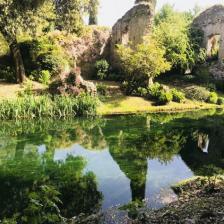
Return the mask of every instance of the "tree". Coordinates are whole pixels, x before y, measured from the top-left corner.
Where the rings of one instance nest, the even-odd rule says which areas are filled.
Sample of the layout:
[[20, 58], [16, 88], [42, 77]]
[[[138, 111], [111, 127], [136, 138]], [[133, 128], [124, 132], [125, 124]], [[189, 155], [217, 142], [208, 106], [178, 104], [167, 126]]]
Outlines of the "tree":
[[70, 33], [74, 33], [79, 35], [82, 34], [84, 21], [83, 23], [83, 15], [88, 11], [89, 1], [90, 0], [55, 0], [56, 7], [57, 19], [56, 25], [59, 30], [65, 30]]
[[[18, 44], [18, 35], [24, 32], [34, 34], [37, 30], [37, 25], [43, 20], [41, 19], [46, 17], [46, 13], [42, 13], [41, 9], [45, 2], [45, 0], [0, 0], [0, 31], [9, 45], [10, 51], [14, 61], [15, 65], [16, 76], [16, 80], [20, 83], [24, 81], [26, 77], [25, 72], [24, 63], [23, 65], [23, 60]], [[51, 3], [48, 0], [46, 4]]]
[[[172, 5], [166, 4], [161, 10], [155, 17], [155, 24], [153, 32], [153, 37], [164, 47], [165, 51], [165, 57], [171, 64], [174, 69], [180, 69], [183, 71], [190, 68], [199, 60], [203, 60], [204, 55], [203, 50], [199, 47], [199, 44], [192, 40], [192, 33], [191, 26], [193, 18], [191, 14], [187, 13], [177, 12], [174, 9]], [[198, 33], [198, 37], [201, 35]]]
[[146, 81], [148, 85], [152, 84], [154, 78], [164, 72], [170, 69], [170, 63], [166, 61], [164, 57], [165, 53], [165, 51], [154, 38], [146, 37], [144, 43], [140, 44], [135, 48], [137, 49], [131, 49], [130, 47], [126, 47], [122, 45], [119, 45], [118, 48], [117, 52], [121, 62], [121, 65], [124, 71], [124, 73], [128, 75], [129, 77], [128, 79], [143, 77]]
[[89, 25], [97, 25], [98, 21], [97, 20], [98, 11], [99, 7], [99, 0], [90, 0], [89, 3], [89, 11], [88, 9], [89, 13], [88, 11], [89, 15]]

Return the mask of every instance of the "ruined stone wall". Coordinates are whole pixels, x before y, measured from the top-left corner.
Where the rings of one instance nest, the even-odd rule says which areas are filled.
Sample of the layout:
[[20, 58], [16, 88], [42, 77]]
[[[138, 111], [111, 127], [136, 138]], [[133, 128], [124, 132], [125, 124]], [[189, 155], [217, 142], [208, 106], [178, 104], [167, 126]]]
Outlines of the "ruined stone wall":
[[199, 28], [204, 32], [204, 36], [203, 47], [204, 47], [209, 51], [210, 45], [209, 40], [216, 35], [220, 35], [220, 39], [219, 56], [219, 60], [223, 60], [224, 58], [224, 6], [222, 5], [216, 5], [208, 9], [203, 12], [194, 20], [193, 25], [198, 27]]
[[134, 46], [142, 42], [143, 41], [143, 37], [151, 31], [153, 20], [155, 8], [154, 4], [152, 4], [156, 1], [152, 1], [148, 2], [142, 2], [136, 5], [131, 9], [120, 19], [117, 22], [113, 27], [112, 30], [112, 47], [118, 44], [128, 45], [130, 42]]

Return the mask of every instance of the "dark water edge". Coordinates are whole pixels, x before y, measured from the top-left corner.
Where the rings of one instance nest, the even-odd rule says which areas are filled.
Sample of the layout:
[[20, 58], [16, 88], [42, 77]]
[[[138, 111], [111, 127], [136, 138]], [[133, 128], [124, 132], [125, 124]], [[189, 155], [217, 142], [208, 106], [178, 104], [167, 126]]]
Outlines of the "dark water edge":
[[112, 208], [124, 207], [134, 204], [154, 209], [160, 208], [177, 199], [177, 197], [170, 187], [178, 182], [196, 175], [209, 175], [223, 172], [224, 166], [224, 115], [222, 110], [209, 110], [193, 112], [173, 114], [130, 115], [101, 118], [97, 117], [86, 119], [82, 118], [71, 120], [50, 120], [1, 122], [0, 127], [0, 220], [13, 217], [20, 223], [61, 223], [61, 216], [69, 218], [82, 214], [89, 215], [101, 212], [116, 211]]

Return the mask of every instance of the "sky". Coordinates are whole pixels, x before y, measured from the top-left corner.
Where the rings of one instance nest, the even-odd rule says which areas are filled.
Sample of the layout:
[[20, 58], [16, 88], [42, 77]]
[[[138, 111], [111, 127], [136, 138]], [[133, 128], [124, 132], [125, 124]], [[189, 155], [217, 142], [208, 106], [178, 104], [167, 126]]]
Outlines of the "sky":
[[[130, 9], [134, 4], [134, 0], [100, 0], [101, 8], [100, 6], [99, 21], [99, 25], [107, 26], [111, 26], [120, 18], [124, 15], [126, 11]], [[182, 11], [193, 9], [195, 5], [198, 5], [204, 8], [208, 7], [215, 4], [224, 4], [224, 0], [157, 0], [157, 10], [161, 8], [163, 4], [169, 3], [175, 6], [175, 9]]]

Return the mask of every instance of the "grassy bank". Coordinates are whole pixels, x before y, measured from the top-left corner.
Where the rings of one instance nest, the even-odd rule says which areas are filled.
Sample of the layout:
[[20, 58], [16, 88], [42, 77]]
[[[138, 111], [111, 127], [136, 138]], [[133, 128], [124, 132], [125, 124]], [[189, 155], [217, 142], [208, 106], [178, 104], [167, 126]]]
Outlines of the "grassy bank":
[[65, 118], [69, 117], [95, 115], [96, 113], [96, 109], [98, 102], [97, 98], [89, 95], [84, 94], [77, 97], [59, 96], [55, 96], [53, 97], [49, 95], [35, 96], [26, 96], [9, 99], [0, 100], [0, 120], [24, 119], [45, 118], [45, 117], [52, 118]]
[[167, 112], [176, 112], [180, 111], [181, 112], [195, 110], [207, 109], [216, 108], [223, 108], [223, 106], [201, 102], [195, 101], [187, 100], [183, 103], [178, 103], [172, 102], [166, 105], [158, 106], [154, 104], [154, 102], [145, 99], [141, 97], [118, 96], [114, 96], [116, 97], [105, 98], [98, 108], [97, 109], [97, 113], [100, 115], [107, 115], [128, 114], [146, 113]]

